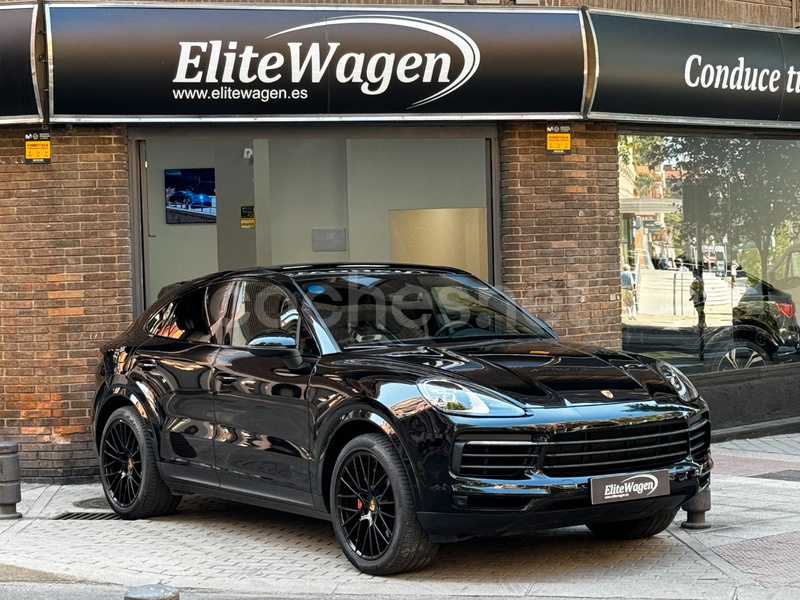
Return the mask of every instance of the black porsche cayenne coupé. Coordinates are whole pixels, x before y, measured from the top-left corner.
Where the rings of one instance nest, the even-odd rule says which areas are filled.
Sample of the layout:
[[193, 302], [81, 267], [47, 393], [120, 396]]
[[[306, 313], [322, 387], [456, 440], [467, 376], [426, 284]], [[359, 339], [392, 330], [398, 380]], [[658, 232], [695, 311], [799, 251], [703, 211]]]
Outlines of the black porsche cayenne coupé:
[[94, 410], [95, 435], [105, 493], [115, 512], [130, 520], [174, 512], [182, 494], [207, 494], [330, 520], [344, 554], [360, 570], [377, 575], [418, 569], [432, 561], [439, 543], [472, 537], [585, 524], [598, 536], [620, 539], [652, 536], [669, 526], [680, 506], [710, 482], [710, 419], [706, 404], [683, 374], [664, 362], [559, 340], [550, 328], [483, 281], [459, 270], [405, 265], [314, 265], [224, 272], [165, 288], [155, 303], [121, 336], [105, 347]]

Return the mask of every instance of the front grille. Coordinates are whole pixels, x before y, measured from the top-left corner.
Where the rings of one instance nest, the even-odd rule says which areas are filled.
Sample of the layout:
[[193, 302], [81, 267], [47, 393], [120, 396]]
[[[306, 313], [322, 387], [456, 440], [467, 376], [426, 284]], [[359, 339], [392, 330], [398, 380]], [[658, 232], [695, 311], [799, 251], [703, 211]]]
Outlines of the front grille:
[[692, 457], [696, 460], [701, 460], [705, 458], [709, 452], [711, 439], [711, 426], [708, 412], [704, 411], [695, 417], [689, 424], [690, 444]]
[[459, 441], [456, 445], [456, 460], [458, 464], [457, 473], [464, 476], [488, 478], [512, 479], [522, 477], [525, 470], [535, 468], [538, 455], [538, 445], [530, 440], [496, 439], [484, 439], [478, 440]]
[[587, 429], [554, 435], [545, 445], [541, 469], [544, 474], [554, 477], [575, 477], [601, 475], [662, 468], [673, 464], [686, 457], [689, 452], [688, 426], [686, 420], [671, 420], [637, 425]]
[[555, 434], [543, 441], [535, 441], [531, 436], [515, 434], [507, 436], [471, 433], [456, 440], [453, 457], [454, 472], [459, 476], [500, 479], [518, 479], [526, 476], [526, 471], [535, 469], [550, 477], [586, 477], [658, 469], [668, 467], [688, 457], [701, 461], [707, 455], [710, 444], [710, 424], [707, 411], [702, 411], [689, 420], [675, 419], [620, 426], [590, 428]]

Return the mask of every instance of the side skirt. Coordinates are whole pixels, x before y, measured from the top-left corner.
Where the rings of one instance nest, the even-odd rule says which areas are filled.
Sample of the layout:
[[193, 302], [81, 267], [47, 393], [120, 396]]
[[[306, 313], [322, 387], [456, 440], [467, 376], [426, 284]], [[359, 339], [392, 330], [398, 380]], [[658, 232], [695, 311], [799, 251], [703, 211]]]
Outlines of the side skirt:
[[174, 494], [195, 494], [203, 496], [219, 498], [270, 509], [285, 512], [316, 518], [321, 520], [330, 521], [331, 517], [328, 512], [318, 510], [312, 506], [296, 504], [266, 499], [245, 494], [192, 483], [168, 481], [167, 483]]

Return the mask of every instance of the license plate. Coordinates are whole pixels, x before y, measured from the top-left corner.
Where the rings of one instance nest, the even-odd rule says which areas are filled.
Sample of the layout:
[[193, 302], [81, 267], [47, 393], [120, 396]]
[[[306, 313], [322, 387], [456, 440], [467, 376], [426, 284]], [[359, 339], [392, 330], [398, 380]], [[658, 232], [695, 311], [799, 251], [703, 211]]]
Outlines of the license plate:
[[661, 496], [670, 494], [669, 474], [668, 469], [646, 473], [628, 474], [603, 477], [590, 478], [591, 504], [601, 504]]

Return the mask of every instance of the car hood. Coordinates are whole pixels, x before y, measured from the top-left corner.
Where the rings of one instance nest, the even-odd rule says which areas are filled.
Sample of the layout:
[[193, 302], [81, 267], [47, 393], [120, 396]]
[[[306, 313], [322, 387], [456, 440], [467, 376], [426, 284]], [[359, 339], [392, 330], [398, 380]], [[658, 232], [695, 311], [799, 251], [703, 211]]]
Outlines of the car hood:
[[660, 375], [639, 359], [629, 354], [555, 339], [528, 341], [487, 341], [407, 348], [395, 348], [370, 352], [372, 358], [393, 363], [392, 368], [409, 370], [432, 377], [450, 376], [467, 379], [482, 386], [499, 391], [525, 404], [535, 406], [560, 406], [621, 401], [645, 401], [661, 397], [674, 398], [675, 392]]

